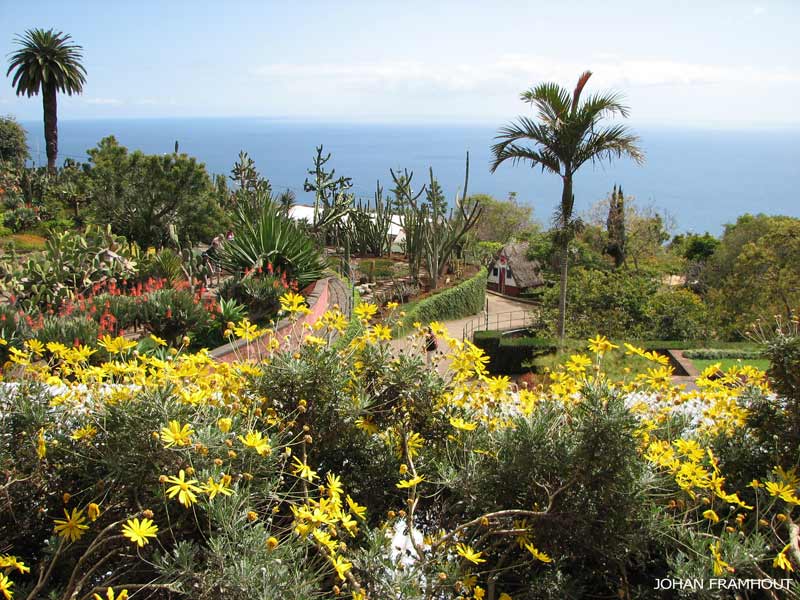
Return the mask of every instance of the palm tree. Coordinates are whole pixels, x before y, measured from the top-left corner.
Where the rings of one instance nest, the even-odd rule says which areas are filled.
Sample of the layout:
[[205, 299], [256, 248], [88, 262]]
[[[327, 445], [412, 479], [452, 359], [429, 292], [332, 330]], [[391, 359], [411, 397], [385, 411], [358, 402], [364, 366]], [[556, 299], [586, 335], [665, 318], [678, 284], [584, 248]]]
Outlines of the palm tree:
[[[574, 201], [573, 178], [576, 171], [589, 160], [593, 163], [626, 155], [641, 164], [645, 158], [637, 144], [638, 138], [622, 125], [616, 124], [600, 127], [599, 123], [606, 117], [628, 117], [628, 108], [621, 103], [621, 95], [614, 93], [595, 94], [581, 102], [581, 94], [592, 73], [588, 70], [581, 75], [573, 92], [555, 83], [543, 83], [523, 93], [520, 98], [537, 109], [538, 122], [524, 116], [499, 130], [497, 138], [499, 142], [492, 146], [493, 159], [491, 166], [492, 173], [504, 162], [509, 160], [514, 164], [523, 162], [561, 176], [563, 184], [561, 201], [554, 218], [557, 231], [556, 242], [560, 248], [561, 266], [558, 331], [562, 346], [565, 338], [565, 319], [569, 244], [581, 222], [573, 216]], [[531, 142], [530, 147], [522, 142]]]
[[17, 36], [16, 41], [20, 48], [11, 55], [7, 76], [14, 72], [12, 83], [18, 95], [26, 94], [30, 97], [41, 92], [43, 101], [44, 121], [44, 129], [48, 167], [51, 171], [55, 169], [58, 147], [57, 112], [57, 92], [71, 94], [81, 93], [85, 80], [86, 71], [81, 63], [83, 47], [70, 43], [71, 35], [51, 30], [33, 29], [26, 31], [25, 36]]

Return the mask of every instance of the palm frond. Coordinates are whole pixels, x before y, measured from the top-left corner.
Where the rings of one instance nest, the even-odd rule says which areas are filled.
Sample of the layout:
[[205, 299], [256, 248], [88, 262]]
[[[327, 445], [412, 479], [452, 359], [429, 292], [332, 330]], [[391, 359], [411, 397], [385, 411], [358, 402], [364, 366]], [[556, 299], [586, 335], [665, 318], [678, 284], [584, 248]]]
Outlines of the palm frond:
[[555, 83], [542, 83], [522, 94], [520, 99], [533, 105], [537, 110], [539, 118], [544, 122], [554, 128], [558, 127], [559, 124], [565, 120], [570, 109], [570, 96], [568, 91], [564, 88]]
[[639, 138], [623, 125], [614, 125], [609, 127], [593, 131], [589, 137], [580, 146], [575, 154], [574, 167], [576, 169], [585, 162], [590, 161], [595, 162], [628, 156], [640, 165], [644, 160], [644, 154], [638, 145]]
[[618, 115], [626, 119], [629, 115], [629, 109], [627, 105], [623, 104], [623, 96], [618, 93], [606, 93], [591, 94], [580, 106], [578, 112], [582, 117], [594, 119], [611, 116]]
[[573, 93], [571, 110], [574, 114], [579, 105], [580, 97], [583, 89], [593, 73], [591, 71], [587, 70], [580, 76], [576, 85], [575, 89]]
[[14, 73], [12, 84], [16, 89], [17, 96], [25, 94], [29, 97], [39, 93], [44, 86], [54, 86], [57, 90], [70, 95], [81, 92], [86, 80], [86, 71], [82, 63], [82, 46], [70, 43], [71, 36], [60, 31], [38, 29], [26, 30], [24, 36], [17, 36], [15, 42], [21, 47], [10, 55], [7, 77]]
[[[545, 169], [560, 173], [561, 165], [559, 149], [554, 131], [549, 127], [536, 122], [526, 117], [520, 117], [517, 121], [501, 128], [496, 137], [500, 141], [492, 146], [493, 160], [490, 167], [493, 173], [504, 161], [510, 160], [515, 164], [521, 161], [529, 162], [534, 166], [540, 166]], [[533, 142], [533, 147], [528, 147], [517, 142]]]

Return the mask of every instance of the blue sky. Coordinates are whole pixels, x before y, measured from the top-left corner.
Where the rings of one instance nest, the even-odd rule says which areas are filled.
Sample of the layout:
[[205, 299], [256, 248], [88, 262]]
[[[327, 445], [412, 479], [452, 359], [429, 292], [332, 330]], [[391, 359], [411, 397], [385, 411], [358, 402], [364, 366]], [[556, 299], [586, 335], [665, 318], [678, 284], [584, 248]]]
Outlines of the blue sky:
[[[83, 96], [60, 99], [59, 118], [241, 116], [331, 120], [500, 122], [525, 111], [518, 94], [540, 80], [554, 80], [571, 87], [582, 70], [592, 69], [591, 89], [620, 89], [631, 107], [633, 124], [650, 125], [735, 128], [800, 126], [800, 46], [797, 42], [800, 2], [676, 1], [453, 2], [437, 1], [242, 2], [150, 1], [62, 2], [0, 0], [0, 52], [6, 65], [15, 34], [36, 26], [67, 31], [84, 49], [88, 80]], [[0, 114], [12, 114], [21, 120], [41, 118], [41, 100], [15, 96], [8, 78], [0, 86]]]

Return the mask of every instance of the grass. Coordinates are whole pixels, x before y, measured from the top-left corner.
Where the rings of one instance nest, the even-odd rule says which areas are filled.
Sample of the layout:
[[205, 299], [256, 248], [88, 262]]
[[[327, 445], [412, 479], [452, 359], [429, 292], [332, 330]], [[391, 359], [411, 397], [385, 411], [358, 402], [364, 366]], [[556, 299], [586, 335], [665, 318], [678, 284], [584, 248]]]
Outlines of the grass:
[[[636, 373], [645, 372], [649, 368], [657, 367], [655, 363], [634, 355], [626, 355], [624, 348], [619, 348], [606, 353], [603, 357], [600, 364], [603, 372], [612, 380], [619, 381], [627, 381], [633, 378]], [[564, 351], [554, 354], [538, 357], [533, 360], [531, 365], [536, 371], [553, 370], [568, 361], [571, 355], [584, 354], [594, 359], [594, 355], [590, 352], [586, 340], [567, 340]]]
[[719, 359], [715, 360], [711, 359], [690, 359], [693, 365], [701, 372], [706, 368], [714, 364], [719, 363], [723, 371], [727, 371], [730, 367], [748, 365], [765, 371], [770, 365], [770, 361], [767, 359], [741, 359], [729, 358], [727, 359]]
[[389, 259], [375, 258], [364, 258], [359, 260], [358, 268], [358, 272], [374, 280], [392, 278], [395, 274], [395, 261]]
[[[646, 369], [656, 367], [656, 364], [640, 357], [625, 354], [624, 347], [607, 353], [603, 358], [601, 363], [603, 371], [613, 380], [627, 380], [631, 378], [631, 374], [646, 372]], [[556, 354], [539, 357], [532, 361], [532, 365], [538, 372], [547, 369], [552, 370], [566, 362], [571, 355], [581, 353], [592, 356], [587, 347], [587, 343], [582, 340], [567, 340], [565, 350]], [[691, 359], [692, 364], [701, 372], [707, 367], [713, 364], [720, 363], [722, 370], [725, 371], [734, 366], [749, 365], [762, 370], [766, 370], [770, 364], [768, 359], [741, 359], [732, 358], [728, 359]], [[750, 342], [712, 342], [706, 346], [718, 349], [738, 349], [751, 351], [758, 350], [759, 346]], [[615, 341], [618, 345], [622, 346], [621, 342]], [[643, 345], [634, 342], [634, 345]]]

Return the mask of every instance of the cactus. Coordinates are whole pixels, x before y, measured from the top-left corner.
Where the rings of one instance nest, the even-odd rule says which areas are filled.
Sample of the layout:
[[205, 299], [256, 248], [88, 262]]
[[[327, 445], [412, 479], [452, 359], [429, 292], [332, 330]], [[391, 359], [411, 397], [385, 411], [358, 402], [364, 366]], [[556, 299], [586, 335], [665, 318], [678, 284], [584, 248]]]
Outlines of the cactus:
[[350, 214], [348, 221], [348, 232], [352, 247], [356, 253], [381, 257], [390, 252], [390, 244], [389, 233], [393, 215], [391, 199], [383, 197], [383, 188], [378, 181], [374, 198], [374, 202], [372, 207], [367, 203], [362, 204], [360, 200]]
[[344, 219], [350, 212], [354, 197], [346, 192], [352, 187], [352, 179], [348, 177], [335, 178], [335, 170], [325, 171], [325, 165], [331, 158], [330, 152], [323, 158], [323, 145], [316, 147], [316, 156], [314, 160], [314, 170], [308, 170], [308, 174], [314, 177], [313, 183], [307, 177], [304, 183], [304, 192], [314, 192], [315, 199], [312, 229], [319, 237], [324, 245], [327, 241], [328, 233], [332, 228], [337, 235]]
[[416, 194], [414, 194], [411, 185], [413, 178], [413, 173], [406, 170], [399, 175], [390, 169], [390, 173], [396, 186], [392, 190], [395, 196], [395, 204], [400, 223], [405, 235], [405, 252], [409, 265], [409, 273], [415, 282], [419, 282], [419, 274], [424, 246], [424, 211], [417, 202], [425, 191], [425, 186]]
[[[463, 191], [460, 196], [456, 194], [455, 207], [451, 207], [448, 214], [446, 201], [432, 169], [429, 169], [430, 182], [414, 197], [410, 192], [410, 181], [413, 174], [406, 173], [399, 177], [391, 172], [396, 184], [395, 190], [402, 202], [402, 222], [406, 236], [406, 250], [409, 260], [411, 274], [417, 281], [420, 260], [424, 257], [429, 277], [430, 289], [436, 289], [440, 278], [454, 256], [460, 256], [465, 234], [475, 226], [483, 210], [478, 203], [468, 201], [467, 192], [469, 177], [469, 152], [466, 157], [465, 179]], [[426, 201], [419, 204], [418, 199], [425, 192]]]

